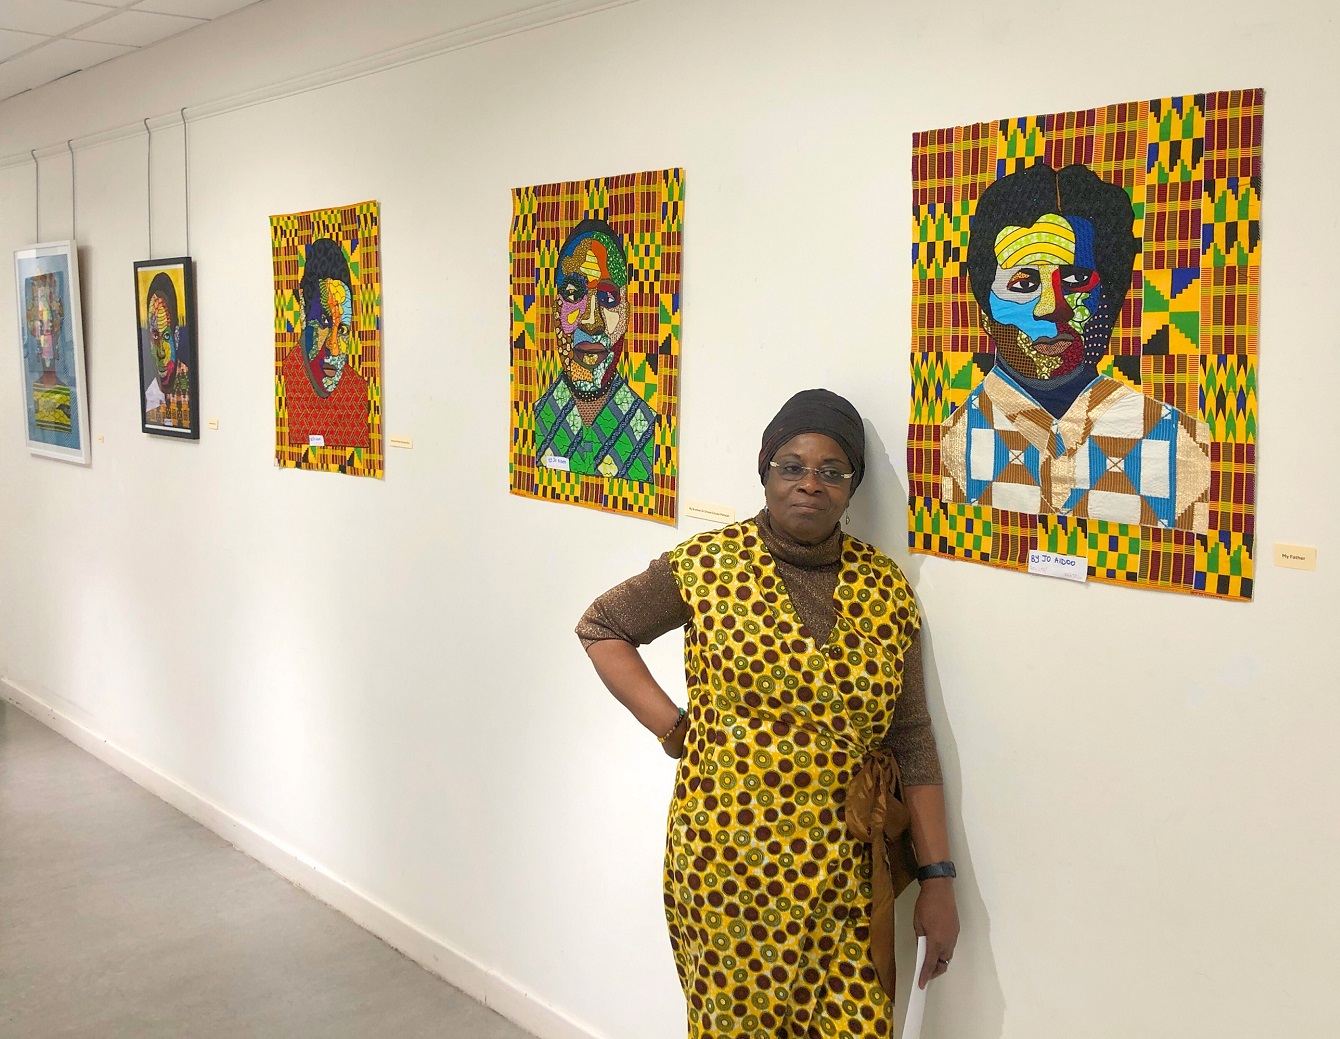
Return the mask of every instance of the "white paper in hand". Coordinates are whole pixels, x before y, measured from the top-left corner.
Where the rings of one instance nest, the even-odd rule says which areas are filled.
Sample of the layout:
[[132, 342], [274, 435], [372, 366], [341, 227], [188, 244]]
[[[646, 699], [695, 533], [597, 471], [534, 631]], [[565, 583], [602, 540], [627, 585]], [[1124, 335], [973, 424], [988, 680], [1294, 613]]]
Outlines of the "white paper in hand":
[[925, 1007], [926, 989], [920, 988], [918, 982], [927, 956], [927, 941], [925, 936], [918, 936], [916, 964], [912, 977], [912, 986], [906, 1009], [901, 1039], [919, 1039], [921, 1033]]

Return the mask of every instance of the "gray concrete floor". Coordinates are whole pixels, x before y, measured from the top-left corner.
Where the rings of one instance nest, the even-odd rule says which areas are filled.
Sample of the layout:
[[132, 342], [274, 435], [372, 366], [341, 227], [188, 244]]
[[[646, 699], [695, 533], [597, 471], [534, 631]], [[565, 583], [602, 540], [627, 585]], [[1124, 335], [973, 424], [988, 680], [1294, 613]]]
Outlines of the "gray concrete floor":
[[409, 1039], [524, 1039], [527, 1035], [102, 763], [10, 705], [0, 701], [0, 1036], [27, 1039], [254, 1037], [261, 1039]]

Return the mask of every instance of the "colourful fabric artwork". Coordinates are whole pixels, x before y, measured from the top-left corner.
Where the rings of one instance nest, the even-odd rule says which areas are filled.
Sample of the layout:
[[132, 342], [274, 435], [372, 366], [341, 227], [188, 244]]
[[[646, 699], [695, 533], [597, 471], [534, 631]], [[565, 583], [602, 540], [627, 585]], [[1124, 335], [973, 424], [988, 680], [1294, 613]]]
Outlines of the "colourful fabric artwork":
[[373, 202], [270, 218], [275, 287], [276, 461], [280, 466], [382, 478], [384, 453], [381, 398], [381, 308], [379, 206]]
[[1083, 557], [1089, 579], [1247, 601], [1253, 586], [1258, 298], [1260, 247], [1262, 90], [1243, 90], [1162, 99], [917, 133], [913, 141], [913, 282], [912, 403], [908, 434], [910, 549], [1026, 571], [1035, 551]]
[[173, 259], [140, 261], [135, 264], [135, 295], [138, 325], [142, 431], [149, 434], [199, 439], [193, 266], [188, 256]]
[[678, 388], [684, 171], [670, 170], [514, 189], [511, 240], [511, 385], [512, 429], [510, 477], [512, 493], [645, 517], [673, 524], [676, 518]]
[[81, 464], [89, 462], [89, 436], [76, 247], [72, 241], [37, 245], [16, 251], [14, 258], [22, 365], [22, 399], [24, 404], [26, 440], [31, 453]]

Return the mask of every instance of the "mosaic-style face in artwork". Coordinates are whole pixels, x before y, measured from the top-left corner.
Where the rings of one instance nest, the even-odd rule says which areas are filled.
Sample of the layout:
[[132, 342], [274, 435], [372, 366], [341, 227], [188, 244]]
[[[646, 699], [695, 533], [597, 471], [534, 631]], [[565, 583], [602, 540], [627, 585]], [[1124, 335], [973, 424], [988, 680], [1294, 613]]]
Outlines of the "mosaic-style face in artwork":
[[196, 367], [195, 336], [194, 270], [190, 256], [139, 261], [135, 265], [136, 305], [140, 346], [139, 357], [142, 414], [141, 427], [146, 434], [196, 440], [200, 433], [197, 412], [198, 374]]
[[[1092, 366], [1106, 354], [1114, 322], [1129, 288], [1138, 244], [1131, 233], [1136, 219], [1127, 193], [1079, 164], [1057, 171], [1042, 162], [993, 182], [981, 195], [969, 245], [968, 262], [973, 290], [981, 309], [983, 326], [1002, 361], [1019, 377], [1056, 384], [1081, 375], [1086, 362]], [[1097, 253], [1104, 255], [1101, 271]]]
[[14, 258], [14, 279], [17, 344], [22, 358], [24, 426], [27, 446], [33, 454], [80, 464], [88, 464], [88, 413], [86, 407], [77, 257], [74, 242], [54, 242], [15, 251]]
[[338, 245], [327, 238], [313, 243], [308, 252], [308, 273], [303, 279], [299, 302], [305, 317], [303, 341], [307, 373], [314, 391], [322, 398], [328, 397], [337, 388], [350, 357], [353, 334], [353, 297], [346, 260]]
[[64, 304], [61, 298], [57, 276], [51, 272], [27, 278], [25, 285], [25, 317], [29, 335], [37, 347], [44, 372], [54, 371], [64, 315]]
[[280, 466], [376, 477], [384, 475], [381, 421], [381, 310], [379, 205], [374, 201], [359, 204], [271, 217], [276, 312], [276, 460]]
[[586, 221], [570, 235], [559, 256], [555, 295], [556, 338], [565, 373], [577, 397], [594, 398], [607, 389], [616, 372], [628, 323], [628, 272], [622, 244], [608, 226], [596, 221]]
[[562, 372], [537, 402], [535, 417], [538, 437], [536, 454], [541, 466], [582, 475], [650, 482], [655, 468], [655, 432], [658, 416], [645, 398], [639, 395], [619, 372], [629, 321], [629, 270], [623, 240], [604, 220], [591, 218], [581, 221], [568, 235], [558, 253], [554, 276], [553, 329]]
[[1007, 227], [997, 237], [995, 249], [997, 265], [991, 288], [990, 313], [985, 325], [1001, 356], [1021, 375], [1044, 380], [1068, 374], [1078, 368], [1084, 357], [1083, 331], [1090, 320], [1100, 292], [1100, 280], [1089, 256], [1077, 257], [1075, 226], [1085, 227], [1086, 221], [1047, 214], [1029, 228]]
[[179, 356], [179, 327], [176, 291], [170, 277], [165, 273], [161, 273], [153, 279], [146, 301], [146, 329], [160, 387], [165, 393], [171, 391], [181, 368]]

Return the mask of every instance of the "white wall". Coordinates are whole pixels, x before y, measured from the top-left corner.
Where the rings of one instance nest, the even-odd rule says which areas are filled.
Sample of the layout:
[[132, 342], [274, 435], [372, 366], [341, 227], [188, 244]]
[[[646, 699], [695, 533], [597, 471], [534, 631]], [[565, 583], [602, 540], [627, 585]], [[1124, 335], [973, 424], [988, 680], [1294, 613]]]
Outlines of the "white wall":
[[[964, 932], [953, 972], [934, 991], [927, 1034], [939, 1038], [1335, 1036], [1340, 778], [1333, 649], [1340, 500], [1323, 387], [1340, 379], [1326, 243], [1337, 229], [1336, 13], [1321, 1], [1277, 9], [1243, 0], [1112, 5], [642, 0], [493, 40], [373, 75], [191, 123], [191, 245], [198, 267], [203, 414], [221, 422], [195, 445], [147, 438], [138, 429], [131, 263], [146, 254], [144, 138], [76, 148], [93, 440], [91, 469], [30, 458], [23, 446], [18, 380], [0, 371], [0, 674], [530, 993], [611, 1039], [682, 1036], [682, 1009], [660, 911], [660, 858], [672, 766], [599, 687], [570, 629], [588, 600], [691, 532], [507, 495], [507, 239], [511, 186], [679, 165], [687, 169], [681, 493], [753, 512], [761, 500], [752, 465], [762, 424], [792, 390], [825, 384], [855, 401], [877, 436], [853, 529], [904, 558], [910, 134], [916, 129], [1172, 94], [1257, 85], [1267, 88], [1261, 364], [1260, 570], [1251, 606], [1052, 581], [919, 556], [904, 563], [926, 608], [932, 706], [947, 772]], [[389, 452], [384, 482], [273, 469], [269, 214], [369, 198], [383, 203], [386, 433], [414, 436], [415, 450]], [[0, 105], [0, 157], [338, 65], [525, 5], [272, 0], [179, 39]], [[160, 255], [182, 249], [180, 131], [155, 134], [155, 239]], [[0, 252], [30, 243], [32, 168], [0, 168]], [[60, 158], [43, 160], [43, 237], [69, 233], [68, 173]], [[566, 123], [549, 106], [556, 91], [609, 90], [618, 117]], [[1270, 567], [1274, 540], [1319, 545], [1316, 574]], [[675, 638], [649, 651], [668, 688], [683, 691]], [[0, 291], [0, 327], [13, 352], [14, 293]], [[334, 111], [348, 134], [338, 149], [323, 134]]]

